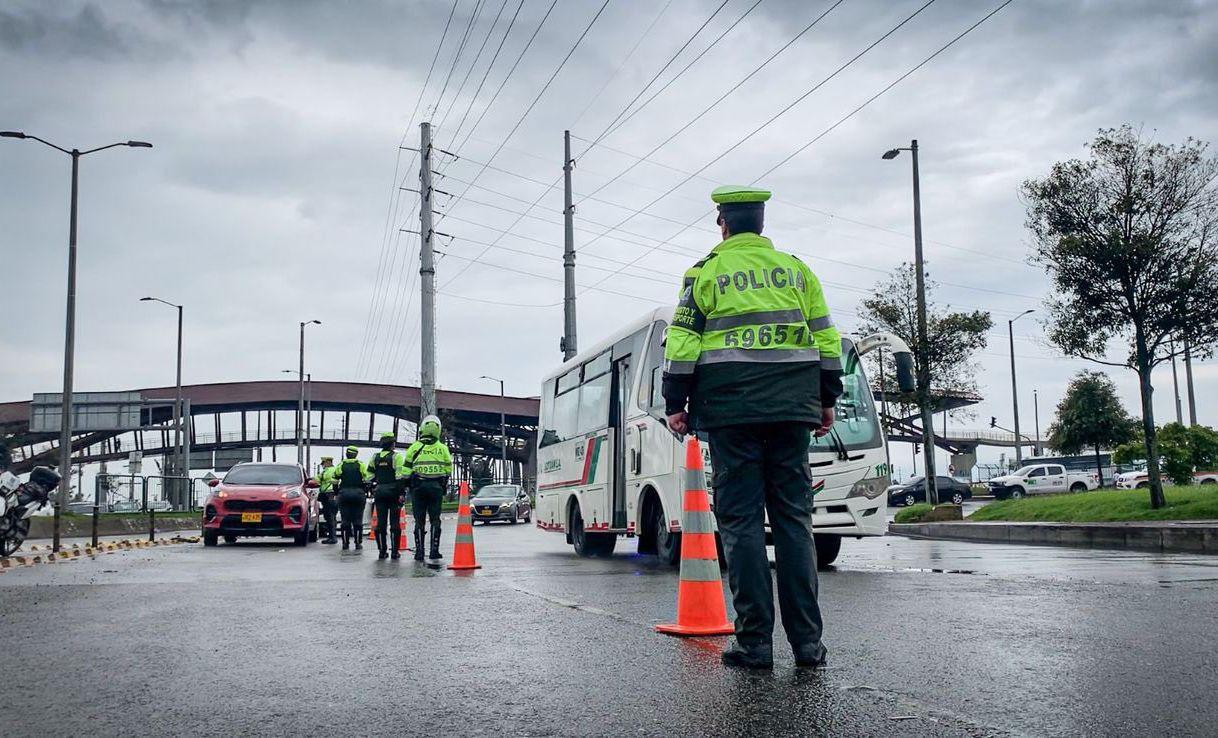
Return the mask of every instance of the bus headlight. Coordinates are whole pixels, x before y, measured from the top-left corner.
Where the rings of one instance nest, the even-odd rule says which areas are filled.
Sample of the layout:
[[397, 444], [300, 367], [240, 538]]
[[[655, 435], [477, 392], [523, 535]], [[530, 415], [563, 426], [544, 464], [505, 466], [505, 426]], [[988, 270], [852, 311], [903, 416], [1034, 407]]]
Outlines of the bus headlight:
[[888, 485], [888, 480], [884, 478], [868, 478], [860, 480], [852, 485], [848, 498], [863, 497], [870, 499], [874, 499], [883, 493]]

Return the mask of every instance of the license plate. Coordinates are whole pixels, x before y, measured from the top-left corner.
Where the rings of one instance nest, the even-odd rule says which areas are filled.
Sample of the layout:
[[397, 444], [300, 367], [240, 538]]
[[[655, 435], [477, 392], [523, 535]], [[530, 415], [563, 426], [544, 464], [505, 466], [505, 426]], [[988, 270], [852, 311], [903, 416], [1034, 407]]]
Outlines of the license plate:
[[485, 515], [492, 515], [494, 511], [490, 508], [484, 508], [480, 510], [480, 514]]
[[241, 523], [262, 523], [262, 513], [254, 512], [243, 512], [241, 515]]

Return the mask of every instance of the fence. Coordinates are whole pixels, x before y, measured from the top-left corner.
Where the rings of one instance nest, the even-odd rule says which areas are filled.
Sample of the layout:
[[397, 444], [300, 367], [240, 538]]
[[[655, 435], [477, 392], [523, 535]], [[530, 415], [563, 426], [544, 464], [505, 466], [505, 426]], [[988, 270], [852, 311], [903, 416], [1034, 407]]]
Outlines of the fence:
[[99, 474], [96, 479], [95, 503], [100, 512], [129, 513], [184, 511], [193, 511], [199, 508], [204, 497], [205, 483], [202, 491], [198, 484], [204, 480], [193, 480], [187, 477], [155, 475], [142, 476], [130, 475]]

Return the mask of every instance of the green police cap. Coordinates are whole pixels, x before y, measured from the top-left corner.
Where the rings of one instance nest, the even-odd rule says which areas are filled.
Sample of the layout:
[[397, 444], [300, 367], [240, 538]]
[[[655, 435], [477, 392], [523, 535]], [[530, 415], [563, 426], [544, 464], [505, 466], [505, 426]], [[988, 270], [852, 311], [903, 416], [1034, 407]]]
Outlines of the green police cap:
[[380, 437], [380, 441], [391, 440], [396, 440], [396, 434], [390, 431], [385, 431], [387, 432], [382, 433]]
[[350, 445], [345, 448], [346, 453], [349, 457], [354, 458], [359, 452], [358, 446]]
[[758, 188], [736, 185], [727, 185], [716, 188], [710, 195], [714, 202], [721, 205], [726, 204], [749, 203], [763, 203], [771, 197], [772, 193], [768, 190]]

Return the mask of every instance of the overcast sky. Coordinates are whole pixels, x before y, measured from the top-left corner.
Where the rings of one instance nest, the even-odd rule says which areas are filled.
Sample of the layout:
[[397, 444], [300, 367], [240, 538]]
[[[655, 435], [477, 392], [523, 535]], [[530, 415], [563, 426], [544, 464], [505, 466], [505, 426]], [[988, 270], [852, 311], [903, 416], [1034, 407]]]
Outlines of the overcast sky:
[[[601, 0], [560, 0], [546, 19], [548, 0], [459, 0], [437, 57], [452, 0], [220, 2], [11, 0], [0, 6], [0, 128], [23, 130], [71, 148], [142, 138], [154, 149], [114, 149], [81, 159], [76, 390], [119, 390], [172, 383], [174, 316], [165, 306], [137, 302], [146, 293], [186, 305], [185, 382], [276, 379], [296, 362], [297, 324], [311, 318], [309, 364], [315, 379], [418, 383], [418, 247], [416, 198], [417, 161], [398, 145], [417, 146], [419, 120], [433, 121], [436, 144], [462, 158], [439, 157], [437, 229], [456, 238], [438, 243], [438, 384], [449, 389], [495, 392], [483, 373], [506, 378], [508, 394], [536, 395], [541, 375], [561, 361], [561, 188], [562, 131], [575, 137], [580, 340], [585, 347], [626, 320], [672, 299], [680, 272], [717, 242], [707, 193], [718, 183], [752, 182], [812, 140], [816, 141], [760, 181], [776, 192], [767, 214], [767, 236], [806, 257], [821, 277], [837, 322], [849, 330], [865, 291], [912, 253], [909, 158], [881, 161], [883, 150], [919, 139], [928, 263], [941, 304], [992, 311], [996, 328], [979, 360], [983, 402], [969, 428], [1012, 419], [1006, 319], [1040, 306], [1049, 282], [1025, 261], [1029, 242], [1017, 185], [1076, 155], [1099, 128], [1133, 122], [1161, 141], [1218, 140], [1218, 6], [1198, 0], [1018, 0], [827, 134], [830, 127], [999, 5], [1002, 0], [938, 0], [768, 125], [769, 120], [923, 6], [923, 1], [611, 0], [577, 47]], [[0, 326], [0, 401], [58, 389], [60, 383], [70, 159], [33, 142], [4, 139], [0, 144], [0, 261], [5, 319]], [[1062, 359], [1044, 343], [1034, 314], [1015, 324], [1023, 427], [1032, 427], [1032, 391], [1039, 390], [1042, 427], [1082, 362]], [[1218, 423], [1218, 366], [1195, 366], [1200, 422]], [[639, 111], [588, 149], [709, 17], [704, 29], [629, 109]], [[690, 126], [691, 121], [829, 9], [824, 19]], [[1158, 418], [1174, 417], [1169, 367], [1156, 375]], [[1113, 374], [1131, 412], [1138, 408], [1133, 372]], [[894, 463], [908, 467], [908, 450], [894, 450]]]

